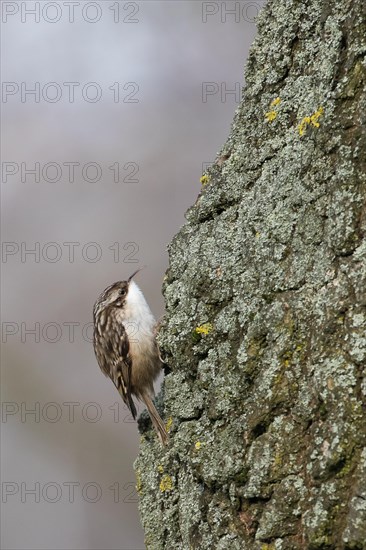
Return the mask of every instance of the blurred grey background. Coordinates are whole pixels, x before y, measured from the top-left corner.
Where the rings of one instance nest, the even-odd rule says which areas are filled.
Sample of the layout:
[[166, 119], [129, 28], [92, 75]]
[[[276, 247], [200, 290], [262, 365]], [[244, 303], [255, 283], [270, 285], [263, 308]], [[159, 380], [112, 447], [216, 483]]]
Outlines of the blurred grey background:
[[144, 549], [144, 538], [139, 519], [133, 462], [138, 452], [139, 434], [111, 382], [99, 371], [90, 341], [92, 307], [100, 292], [113, 281], [127, 278], [138, 266], [147, 265], [137, 279], [157, 319], [165, 312], [160, 286], [168, 261], [166, 246], [184, 222], [184, 213], [200, 193], [200, 177], [227, 137], [242, 85], [245, 59], [256, 32], [254, 19], [265, 2], [146, 1], [142, 2], [2, 2], [2, 368], [2, 433], [2, 549], [29, 549]]

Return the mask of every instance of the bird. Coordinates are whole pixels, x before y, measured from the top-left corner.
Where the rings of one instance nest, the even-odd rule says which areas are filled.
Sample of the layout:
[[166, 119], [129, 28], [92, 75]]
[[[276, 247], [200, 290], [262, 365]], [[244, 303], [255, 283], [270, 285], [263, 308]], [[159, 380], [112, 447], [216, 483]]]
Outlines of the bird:
[[133, 395], [145, 404], [158, 437], [163, 447], [167, 444], [168, 436], [164, 423], [155, 406], [153, 400], [155, 395], [153, 383], [159, 375], [164, 364], [161, 359], [157, 343], [155, 337], [156, 321], [142, 292], [133, 279], [141, 268], [133, 273], [127, 280], [116, 282], [107, 287], [100, 295], [93, 308], [94, 331], [93, 336], [93, 342], [95, 355], [100, 368], [105, 375], [111, 379], [135, 420], [137, 413]]

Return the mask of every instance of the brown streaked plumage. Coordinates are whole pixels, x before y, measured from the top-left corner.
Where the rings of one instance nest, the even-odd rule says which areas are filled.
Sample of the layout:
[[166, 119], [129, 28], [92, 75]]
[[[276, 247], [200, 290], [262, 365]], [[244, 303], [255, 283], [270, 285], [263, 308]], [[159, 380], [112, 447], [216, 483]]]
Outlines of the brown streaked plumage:
[[155, 429], [161, 442], [165, 445], [168, 438], [164, 424], [153, 402], [154, 392], [153, 383], [161, 371], [162, 364], [154, 334], [155, 320], [141, 291], [132, 279], [136, 272], [126, 281], [116, 282], [105, 289], [95, 304], [93, 312], [94, 322], [94, 349], [99, 366], [106, 376], [110, 377], [135, 420], [137, 414], [132, 395], [145, 403]]

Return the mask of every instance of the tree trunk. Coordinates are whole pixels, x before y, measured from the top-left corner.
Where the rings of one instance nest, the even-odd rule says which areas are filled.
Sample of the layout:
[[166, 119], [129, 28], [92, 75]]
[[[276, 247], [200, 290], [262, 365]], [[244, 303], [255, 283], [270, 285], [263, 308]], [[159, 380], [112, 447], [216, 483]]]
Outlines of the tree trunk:
[[163, 284], [167, 313], [159, 334], [160, 349], [172, 371], [165, 377], [164, 416], [170, 427], [170, 445], [163, 450], [143, 416], [140, 426], [144, 434], [136, 463], [137, 485], [148, 550], [232, 549], [366, 549], [366, 449], [365, 445], [366, 281], [366, 219], [365, 136], [361, 120], [366, 115], [364, 42], [366, 30], [363, 0], [273, 0], [260, 12], [258, 36], [250, 52], [246, 73], [246, 87], [227, 142], [203, 180], [202, 192], [186, 216], [187, 222], [170, 244], [170, 265]]

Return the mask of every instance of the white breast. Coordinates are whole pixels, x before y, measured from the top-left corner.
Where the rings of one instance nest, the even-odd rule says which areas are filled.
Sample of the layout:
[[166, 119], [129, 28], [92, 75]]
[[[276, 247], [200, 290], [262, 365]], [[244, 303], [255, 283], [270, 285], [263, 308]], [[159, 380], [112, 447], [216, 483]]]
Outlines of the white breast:
[[154, 333], [155, 319], [141, 291], [134, 281], [131, 281], [129, 287], [125, 306], [122, 313], [123, 317], [122, 321], [128, 334], [130, 343], [130, 351], [133, 356], [137, 351], [149, 353], [154, 345]]
[[129, 287], [128, 293], [124, 310], [124, 315], [126, 320], [131, 320], [139, 322], [143, 325], [152, 329], [155, 323], [155, 320], [149, 307], [141, 291], [134, 281], [131, 281]]
[[161, 371], [161, 362], [155, 340], [154, 330], [155, 328], [155, 319], [141, 291], [135, 283], [131, 281], [128, 292], [126, 302], [121, 312], [121, 320], [126, 330], [129, 340], [129, 353], [132, 360], [132, 364], [131, 381], [134, 394], [139, 398], [141, 394], [141, 388], [145, 389], [152, 395], [154, 394], [153, 383]]

